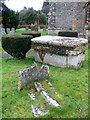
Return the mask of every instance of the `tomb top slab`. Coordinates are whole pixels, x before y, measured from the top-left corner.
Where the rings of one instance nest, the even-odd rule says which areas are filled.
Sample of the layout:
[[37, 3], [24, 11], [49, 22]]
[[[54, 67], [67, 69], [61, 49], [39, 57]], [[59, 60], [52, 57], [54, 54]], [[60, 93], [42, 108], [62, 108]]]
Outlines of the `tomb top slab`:
[[78, 38], [72, 37], [68, 37], [54, 36], [40, 36], [42, 37], [37, 37], [30, 40], [34, 43], [48, 44], [51, 45], [64, 46], [71, 47], [75, 46], [74, 47], [76, 46], [83, 45], [88, 43], [88, 40], [84, 38]]

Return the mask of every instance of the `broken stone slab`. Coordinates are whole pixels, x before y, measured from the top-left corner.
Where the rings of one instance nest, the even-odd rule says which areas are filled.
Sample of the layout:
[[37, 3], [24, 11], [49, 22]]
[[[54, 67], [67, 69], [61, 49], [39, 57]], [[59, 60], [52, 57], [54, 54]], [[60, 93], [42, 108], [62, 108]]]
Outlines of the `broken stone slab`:
[[[30, 41], [32, 41], [32, 47], [35, 51], [35, 60], [41, 62], [55, 66], [62, 67], [66, 67], [79, 68], [83, 65], [85, 53], [85, 49], [87, 48], [88, 44], [88, 40], [84, 38], [79, 38], [69, 37], [53, 36], [43, 36], [35, 38], [34, 38]], [[72, 62], [73, 61], [75, 62]]]
[[59, 103], [50, 96], [47, 92], [43, 91], [42, 90], [41, 94], [45, 99], [48, 103], [50, 105], [60, 109], [61, 108], [61, 104], [60, 106]]
[[56, 89], [52, 86], [51, 88], [50, 86], [50, 90], [53, 91]]
[[52, 83], [50, 82], [46, 83], [51, 87], [52, 87]]
[[32, 93], [28, 93], [28, 95], [32, 100], [36, 100], [36, 96]]
[[42, 96], [48, 103], [50, 105], [60, 109], [61, 107], [62, 106], [47, 93], [48, 92], [43, 91], [43, 89], [42, 84], [41, 84], [37, 82], [35, 82], [35, 87], [37, 91], [40, 91], [40, 93]]
[[18, 87], [18, 91], [22, 90], [20, 89], [27, 85], [30, 84], [31, 81], [40, 80], [44, 80], [49, 79], [49, 67], [47, 65], [43, 65], [39, 68], [35, 62], [34, 64], [27, 68], [25, 68], [21, 71], [19, 71], [19, 76]]
[[31, 106], [34, 117], [38, 117], [44, 115], [46, 115], [49, 111], [50, 110], [45, 110], [34, 106], [33, 104], [32, 106]]

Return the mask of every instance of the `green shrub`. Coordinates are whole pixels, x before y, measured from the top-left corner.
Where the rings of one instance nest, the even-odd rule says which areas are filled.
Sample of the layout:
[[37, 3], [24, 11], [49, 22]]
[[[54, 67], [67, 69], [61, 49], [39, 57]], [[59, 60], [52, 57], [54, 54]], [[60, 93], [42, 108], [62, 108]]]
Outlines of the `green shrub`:
[[78, 33], [74, 31], [60, 31], [59, 33], [58, 31], [58, 36], [62, 36], [69, 37], [78, 37]]
[[21, 35], [19, 36], [3, 36], [2, 39], [2, 47], [6, 52], [12, 56], [17, 59], [25, 59], [26, 55], [26, 53], [30, 50], [31, 46], [31, 40], [32, 36]]
[[22, 35], [32, 35], [34, 37], [32, 38], [37, 37], [41, 36], [41, 33], [34, 31], [30, 31], [22, 33]]

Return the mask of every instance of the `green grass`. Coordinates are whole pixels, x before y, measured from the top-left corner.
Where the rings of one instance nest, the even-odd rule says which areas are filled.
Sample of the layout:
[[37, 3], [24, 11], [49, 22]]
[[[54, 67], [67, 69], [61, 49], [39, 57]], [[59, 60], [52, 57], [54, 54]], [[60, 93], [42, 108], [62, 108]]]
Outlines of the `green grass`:
[[1, 43], [0, 41], [0, 54], [7, 54], [7, 52], [2, 48]]
[[[24, 29], [26, 28], [22, 28], [20, 29], [16, 29], [15, 35], [19, 35], [27, 30]], [[48, 31], [43, 31], [43, 29], [39, 29], [39, 31], [41, 34], [42, 35], [48, 35]]]
[[[31, 107], [32, 104], [35, 104], [37, 106], [43, 106], [47, 109], [49, 109], [49, 113], [47, 115], [39, 117], [42, 118], [84, 118], [88, 117], [88, 50], [86, 50], [85, 59], [84, 65], [79, 69], [66, 68], [62, 68], [51, 66], [49, 64], [50, 72], [50, 78], [49, 80], [55, 88], [55, 91], [57, 91], [60, 97], [53, 95], [55, 94], [51, 91], [50, 90], [46, 83], [46, 81], [38, 81], [45, 85], [44, 86], [45, 90], [49, 92], [62, 106], [62, 109], [60, 110], [43, 103], [45, 103], [44, 99], [37, 93], [36, 92], [37, 100], [38, 101], [33, 101], [28, 97], [28, 93], [34, 86], [33, 82], [32, 84], [31, 82], [30, 85], [26, 87], [20, 92], [17, 91], [18, 81], [18, 71], [22, 70], [22, 69], [31, 65], [35, 60], [33, 54], [32, 56], [28, 56], [26, 60], [14, 60], [11, 58], [0, 58], [0, 64], [2, 64], [2, 117], [5, 118], [33, 118]], [[22, 30], [16, 31], [16, 34], [19, 34], [24, 30], [20, 29]], [[43, 32], [41, 29], [42, 33], [42, 35], [47, 35], [47, 31]], [[37, 66], [41, 66], [42, 64], [43, 63], [35, 62], [39, 65]], [[2, 51], [2, 49], [0, 45], [0, 54]], [[1, 85], [1, 80], [0, 83]]]
[[20, 28], [22, 29], [16, 29], [15, 35], [20, 35], [21, 33], [26, 31], [25, 28]]
[[[55, 88], [55, 89], [61, 97], [59, 98], [57, 98], [59, 102], [62, 106], [62, 109], [60, 110], [50, 106], [46, 106], [49, 110], [50, 112], [46, 115], [41, 117], [44, 118], [83, 118], [87, 116], [88, 114], [88, 51], [86, 51], [86, 55], [84, 64], [82, 68], [75, 70], [77, 69], [65, 68], [60, 68], [52, 66], [48, 66], [50, 67], [50, 77], [49, 81], [52, 83]], [[34, 61], [34, 57], [32, 55], [25, 60], [14, 60], [10, 58], [3, 58], [2, 61], [2, 104], [3, 102], [2, 110], [2, 114], [3, 118], [33, 118], [31, 110], [31, 104], [34, 104], [38, 106], [40, 103], [40, 106], [45, 106], [43, 105], [44, 99], [43, 101], [41, 97], [40, 96], [36, 102], [31, 101], [27, 94], [33, 87], [33, 83], [32, 83], [27, 87], [25, 88], [20, 92], [17, 91], [18, 81], [18, 71], [22, 70], [22, 69], [31, 65]], [[45, 85], [45, 89], [51, 93], [53, 97], [53, 93], [49, 91], [49, 90], [48, 86]], [[42, 64], [37, 62], [38, 64], [39, 65], [43, 65]], [[40, 82], [44, 84], [46, 83], [44, 82]]]
[[[20, 35], [21, 33], [26, 31], [25, 28], [20, 28], [22, 29], [17, 29], [15, 33], [15, 35]], [[43, 37], [45, 35], [51, 35], [47, 33], [49, 32], [46, 30], [47, 31], [43, 31], [43, 29], [39, 29], [39, 31]], [[52, 34], [55, 35], [57, 34]]]

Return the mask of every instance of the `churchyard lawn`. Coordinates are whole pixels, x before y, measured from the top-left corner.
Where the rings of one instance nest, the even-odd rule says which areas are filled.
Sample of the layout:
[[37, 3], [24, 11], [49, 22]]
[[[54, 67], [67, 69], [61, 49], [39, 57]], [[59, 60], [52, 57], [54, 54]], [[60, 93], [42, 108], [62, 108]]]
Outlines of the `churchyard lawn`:
[[[42, 118], [84, 118], [88, 117], [88, 50], [86, 50], [85, 57], [85, 61], [83, 66], [79, 69], [66, 68], [62, 68], [51, 66], [49, 64], [50, 74], [50, 78], [49, 80], [55, 88], [55, 92], [56, 90], [58, 93], [56, 98], [54, 99], [57, 99], [62, 107], [62, 109], [58, 109], [51, 106], [49, 106], [46, 104], [44, 104], [44, 100], [41, 98], [34, 101], [31, 100], [28, 95], [29, 92], [34, 86], [33, 82], [28, 86], [24, 88], [21, 92], [18, 92], [17, 88], [18, 86], [18, 71], [19, 71], [31, 65], [35, 60], [33, 55], [28, 56], [26, 60], [15, 60], [11, 58], [2, 58], [2, 61], [0, 57], [0, 61], [2, 65], [2, 117], [5, 118], [33, 118], [32, 109], [31, 110], [31, 105], [34, 104], [37, 106], [43, 107], [44, 105], [49, 111], [49, 113], [47, 115], [39, 117]], [[53, 97], [53, 93], [49, 90], [47, 85], [42, 81], [38, 81], [44, 84], [45, 89], [49, 92], [51, 92], [51, 94]], [[0, 47], [0, 53], [5, 53], [5, 51]], [[48, 34], [47, 33], [47, 31], [44, 31], [46, 32], [41, 31], [42, 35]], [[16, 34], [20, 34], [21, 33], [21, 30], [17, 30], [16, 33]], [[35, 62], [39, 65], [37, 66], [41, 66], [42, 64], [43, 63]], [[39, 95], [40, 94], [37, 94], [37, 98]], [[22, 30], [23, 31], [24, 33], [24, 30]]]

